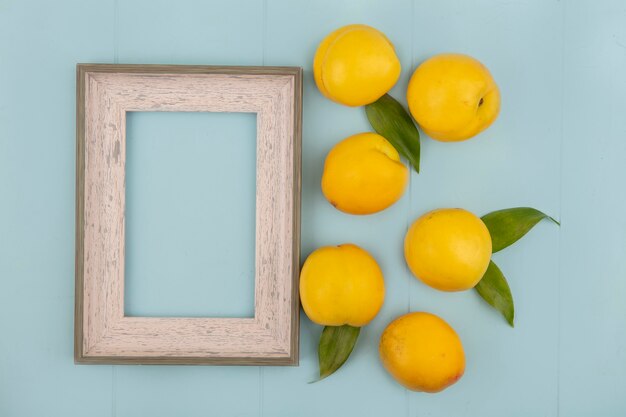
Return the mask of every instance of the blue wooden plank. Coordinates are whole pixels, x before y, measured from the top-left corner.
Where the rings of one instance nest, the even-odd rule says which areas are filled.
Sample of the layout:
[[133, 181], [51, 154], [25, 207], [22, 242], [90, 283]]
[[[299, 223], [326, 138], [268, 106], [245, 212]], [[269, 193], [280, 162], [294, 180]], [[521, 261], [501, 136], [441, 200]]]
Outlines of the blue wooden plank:
[[560, 380], [560, 408], [562, 417], [573, 417], [593, 415], [613, 417], [626, 415], [626, 327], [626, 264], [623, 257], [626, 252], [626, 224], [624, 217], [626, 198], [622, 190], [626, 173], [624, 158], [626, 151], [626, 101], [626, 7], [622, 1], [580, 1], [565, 3], [564, 82], [563, 155], [561, 277]]
[[27, 296], [2, 293], [0, 297], [0, 327], [4, 336], [0, 339], [0, 415], [16, 417], [29, 416], [60, 416], [77, 417], [87, 415], [98, 417], [110, 417], [112, 412], [112, 366], [78, 366], [73, 363], [73, 297], [57, 297]]
[[137, 0], [132, 2], [119, 1], [117, 16], [117, 54], [120, 62], [129, 63], [139, 63], [237, 65], [260, 65], [262, 53], [262, 0], [235, 0], [224, 2], [201, 2], [190, 0], [175, 2], [167, 0]]
[[[34, 415], [201, 416], [217, 414], [225, 416], [392, 415], [467, 416], [623, 416], [626, 411], [626, 303], [624, 211], [626, 200], [619, 192], [624, 173], [625, 133], [626, 10], [621, 0], [567, 2], [478, 0], [474, 2], [402, 0], [392, 2], [344, 1], [237, 0], [232, 2], [96, 1], [61, 0], [56, 2], [4, 0], [0, 4], [0, 191], [5, 198], [0, 214], [0, 415], [21, 417]], [[302, 257], [320, 245], [353, 242], [364, 246], [380, 261], [387, 280], [387, 298], [381, 314], [366, 330], [346, 367], [324, 382], [308, 385], [317, 370], [316, 343], [321, 329], [303, 318], [300, 368], [74, 366], [72, 359], [74, 185], [74, 63], [115, 61], [191, 64], [298, 65], [305, 66]], [[499, 120], [486, 133], [466, 143], [444, 144], [423, 138], [422, 174], [412, 176], [410, 191], [395, 206], [375, 216], [357, 217], [340, 214], [325, 201], [319, 187], [324, 157], [333, 144], [350, 134], [370, 129], [362, 111], [336, 105], [320, 96], [312, 80], [311, 63], [317, 44], [330, 30], [355, 21], [371, 24], [386, 32], [398, 48], [404, 71], [394, 95], [402, 100], [412, 66], [430, 55], [445, 51], [467, 52], [486, 62], [502, 88], [503, 106]], [[445, 294], [427, 288], [409, 275], [402, 257], [402, 239], [409, 222], [432, 207], [461, 206], [481, 214], [493, 209], [528, 204], [561, 218], [561, 230], [543, 222], [524, 239], [495, 258], [510, 281], [517, 307], [516, 329], [511, 329], [473, 293]], [[437, 396], [406, 392], [381, 369], [376, 352], [378, 337], [388, 321], [409, 309], [435, 312], [453, 324], [464, 341], [468, 360], [467, 373], [457, 385]], [[154, 298], [152, 308], [169, 308]], [[162, 121], [166, 128], [175, 128], [178, 122]]]
[[136, 416], [170, 417], [179, 415], [192, 417], [219, 416], [229, 416], [245, 417], [257, 415], [259, 403], [258, 367], [165, 366], [115, 366], [115, 417]]
[[[500, 116], [488, 130], [469, 141], [458, 143], [441, 143], [424, 136], [422, 173], [413, 178], [411, 219], [438, 207], [462, 207], [481, 215], [497, 209], [520, 206], [532, 206], [557, 216], [559, 212], [560, 145], [561, 7], [558, 2], [498, 2], [492, 1], [458, 2], [450, 0], [435, 3], [416, 0], [414, 12], [415, 31], [414, 58], [417, 64], [433, 54], [444, 52], [462, 52], [478, 58], [490, 69], [501, 90], [502, 108]], [[434, 312], [449, 322], [458, 332], [464, 342], [467, 364], [465, 375], [456, 385], [437, 395], [411, 394], [411, 415], [451, 416], [526, 416], [533, 415], [556, 416], [557, 406], [558, 228], [542, 223], [519, 243], [493, 257], [509, 279], [516, 305], [516, 328], [512, 329], [472, 291], [450, 294], [431, 289], [416, 280], [411, 284], [411, 309]]]
[[[147, 63], [229, 65], [260, 65], [262, 61], [262, 1], [239, 0], [219, 3], [188, 0], [176, 2], [166, 1], [140, 0], [131, 2], [119, 2], [117, 17], [117, 60], [126, 63]], [[181, 414], [188, 416], [204, 416], [218, 413], [223, 416], [249, 416], [258, 413], [259, 393], [259, 369], [255, 367], [161, 367], [155, 366], [137, 367], [117, 366], [115, 370], [116, 397], [114, 406], [118, 417], [143, 415], [166, 416]], [[223, 214], [223, 205], [203, 204], [205, 218], [217, 221], [204, 223], [206, 227], [213, 227], [217, 236], [227, 234], [239, 211]], [[202, 170], [223, 181], [222, 187], [237, 187], [239, 174], [246, 179], [256, 170], [253, 164], [245, 164], [253, 147], [245, 146], [244, 154], [238, 156], [241, 163], [234, 164], [243, 171], [235, 176], [227, 176], [219, 166]], [[222, 114], [209, 123], [216, 129], [211, 134], [223, 133], [224, 138], [243, 133], [248, 124], [229, 131], [227, 117]], [[232, 302], [237, 311], [245, 311], [249, 289], [246, 285], [241, 288], [243, 297]], [[214, 152], [228, 154], [234, 150], [232, 143], [214, 141], [212, 148]], [[240, 256], [249, 257], [249, 249], [234, 249], [225, 254], [225, 261], [233, 262]], [[179, 301], [168, 306], [179, 311], [185, 307], [183, 293], [193, 287], [183, 285]], [[184, 117], [178, 114], [173, 121], [163, 121], [165, 127], [171, 128], [182, 121]], [[250, 228], [246, 219], [233, 234], [250, 232]], [[212, 269], [204, 270], [197, 264], [189, 273], [194, 274], [210, 273]], [[201, 313], [204, 309], [193, 296], [189, 299], [195, 303], [195, 313]], [[202, 284], [204, 288], [219, 284], [218, 278]], [[177, 262], [170, 258], [168, 269], [175, 270]], [[155, 297], [151, 305], [158, 310], [162, 307]], [[149, 205], [155, 195], [137, 203]], [[221, 306], [228, 302], [230, 296], [219, 300]], [[179, 238], [190, 237], [190, 233], [179, 233]], [[211, 239], [212, 245], [219, 245], [219, 239]], [[162, 149], [160, 154], [165, 154], [168, 150]], [[246, 197], [239, 195], [241, 201]]]
[[0, 1], [0, 157], [0, 278], [0, 412], [1, 416], [110, 416], [112, 411], [111, 392], [111, 367], [80, 367], [73, 364], [74, 229], [75, 104], [75, 63], [113, 60], [113, 8], [110, 2], [68, 0], [61, 2], [33, 1]]
[[298, 2], [282, 0], [269, 0], [267, 6], [266, 65], [288, 64], [303, 66], [305, 70], [303, 138], [302, 259], [319, 246], [351, 242], [366, 248], [379, 262], [386, 279], [386, 297], [384, 306], [375, 320], [363, 330], [355, 350], [346, 365], [328, 379], [311, 385], [306, 383], [315, 379], [317, 370], [317, 347], [321, 326], [314, 325], [302, 313], [301, 353], [300, 368], [264, 368], [262, 415], [274, 416], [358, 415], [362, 416], [405, 415], [407, 407], [405, 388], [392, 383], [379, 362], [377, 349], [380, 333], [392, 317], [407, 311], [408, 302], [407, 281], [402, 260], [402, 238], [409, 201], [408, 193], [392, 207], [380, 213], [367, 216], [352, 216], [336, 211], [321, 194], [320, 183], [325, 155], [335, 143], [352, 134], [371, 130], [362, 108], [349, 108], [333, 103], [322, 96], [314, 85], [312, 73], [313, 56], [319, 43], [331, 31], [347, 24], [364, 22], [385, 32], [394, 44], [405, 69], [402, 83], [393, 93], [400, 96], [406, 85], [406, 70], [410, 65], [411, 43], [411, 3], [407, 0], [382, 2], [372, 1], [332, 1]]

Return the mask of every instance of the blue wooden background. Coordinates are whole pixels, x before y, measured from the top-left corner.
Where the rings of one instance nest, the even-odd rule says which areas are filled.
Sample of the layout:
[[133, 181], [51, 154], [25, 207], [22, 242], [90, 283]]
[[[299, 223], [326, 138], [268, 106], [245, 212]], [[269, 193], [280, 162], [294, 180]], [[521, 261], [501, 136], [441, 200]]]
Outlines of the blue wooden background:
[[[626, 2], [618, 0], [439, 1], [413, 0], [233, 0], [229, 1], [159, 0], [0, 0], [0, 417], [45, 416], [406, 416], [626, 416], [626, 163]], [[315, 345], [321, 329], [302, 318], [300, 367], [215, 367], [75, 366], [72, 357], [74, 261], [75, 63], [80, 62], [269, 65], [296, 65], [305, 67], [302, 239], [303, 257], [320, 245], [354, 242], [368, 249], [379, 261], [386, 275], [387, 299], [379, 317], [365, 330], [349, 363], [329, 380], [310, 385], [316, 370]], [[251, 314], [251, 193], [254, 186], [254, 122], [244, 115], [224, 115], [208, 118], [173, 115], [166, 118], [134, 114], [129, 139], [129, 257], [129, 311], [148, 314]], [[487, 132], [468, 142], [447, 145], [424, 138], [422, 173], [411, 177], [410, 189], [394, 207], [370, 217], [353, 217], [337, 212], [323, 199], [319, 186], [324, 155], [340, 138], [369, 128], [362, 110], [342, 107], [323, 99], [312, 82], [311, 65], [315, 48], [326, 33], [346, 23], [364, 22], [383, 30], [395, 44], [404, 69], [393, 94], [402, 99], [411, 69], [434, 53], [452, 51], [473, 54], [490, 68], [502, 90], [503, 104], [500, 118]], [[431, 208], [461, 206], [481, 215], [491, 210], [522, 205], [537, 207], [562, 221], [561, 228], [543, 222], [518, 244], [494, 257], [509, 279], [517, 303], [516, 329], [511, 329], [472, 292], [445, 294], [429, 289], [411, 277], [402, 259], [402, 238], [409, 222]], [[467, 372], [459, 383], [438, 396], [409, 392], [394, 383], [378, 363], [376, 344], [381, 331], [392, 318], [413, 309], [438, 313], [456, 328], [465, 343]], [[179, 166], [160, 166], [164, 155], [173, 155]], [[196, 242], [185, 250], [172, 241]], [[208, 265], [222, 272], [210, 275]], [[159, 192], [175, 193], [170, 200]]]

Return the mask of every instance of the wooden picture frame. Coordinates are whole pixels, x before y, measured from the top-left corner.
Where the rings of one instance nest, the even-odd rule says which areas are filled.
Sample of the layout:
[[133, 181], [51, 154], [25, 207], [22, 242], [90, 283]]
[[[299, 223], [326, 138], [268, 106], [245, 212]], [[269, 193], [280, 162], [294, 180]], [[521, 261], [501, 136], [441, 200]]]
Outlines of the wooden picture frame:
[[[151, 65], [77, 64], [76, 284], [75, 313], [75, 359], [76, 363], [132, 364], [294, 365], [298, 364], [299, 316], [298, 282], [300, 241], [300, 181], [302, 69], [294, 67], [239, 67]], [[128, 111], [225, 112], [252, 112], [257, 114], [257, 153], [255, 311], [253, 318], [197, 318], [129, 317], [124, 314], [125, 164], [125, 141], [126, 115]]]

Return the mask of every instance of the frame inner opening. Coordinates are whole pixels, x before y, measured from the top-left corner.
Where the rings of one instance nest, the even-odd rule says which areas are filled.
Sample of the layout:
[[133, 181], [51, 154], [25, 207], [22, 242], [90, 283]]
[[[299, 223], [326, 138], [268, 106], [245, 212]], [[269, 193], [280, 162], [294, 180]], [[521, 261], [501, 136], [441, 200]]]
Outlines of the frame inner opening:
[[170, 112], [128, 112], [126, 118], [125, 306], [125, 316], [158, 317], [254, 317], [256, 170], [256, 113]]

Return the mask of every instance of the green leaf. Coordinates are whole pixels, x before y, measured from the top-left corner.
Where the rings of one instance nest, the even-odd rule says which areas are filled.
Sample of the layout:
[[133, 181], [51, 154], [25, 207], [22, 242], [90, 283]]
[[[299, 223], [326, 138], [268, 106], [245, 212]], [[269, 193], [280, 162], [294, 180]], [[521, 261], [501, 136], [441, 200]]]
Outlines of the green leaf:
[[325, 326], [320, 338], [318, 351], [319, 361], [319, 380], [323, 379], [332, 374], [344, 364], [353, 350], [360, 332], [360, 327], [354, 327], [347, 324], [342, 326]]
[[487, 227], [490, 233], [492, 241], [492, 249], [493, 253], [497, 252], [511, 245], [520, 239], [542, 219], [549, 219], [558, 225], [561, 225], [555, 219], [533, 208], [525, 207], [518, 207], [491, 212], [481, 218]]
[[405, 157], [413, 167], [419, 174], [420, 152], [420, 136], [416, 126], [411, 117], [403, 106], [396, 100], [387, 93], [375, 102], [365, 106], [366, 115], [373, 129], [379, 134], [387, 139], [401, 155]]
[[483, 277], [474, 288], [484, 300], [502, 314], [511, 327], [514, 327], [514, 304], [511, 292], [508, 284], [502, 272], [494, 262], [490, 261], [488, 268]]

